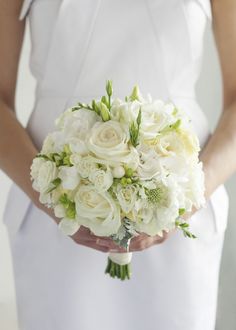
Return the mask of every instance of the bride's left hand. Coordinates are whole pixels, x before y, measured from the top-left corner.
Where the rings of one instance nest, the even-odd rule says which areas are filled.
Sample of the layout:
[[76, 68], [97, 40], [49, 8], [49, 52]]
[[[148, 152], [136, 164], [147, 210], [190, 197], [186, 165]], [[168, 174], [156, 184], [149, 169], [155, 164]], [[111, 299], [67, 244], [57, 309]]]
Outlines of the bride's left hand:
[[[162, 237], [157, 235], [155, 236], [150, 236], [145, 234], [141, 234], [131, 240], [129, 251], [131, 252], [142, 251], [151, 247], [155, 245], [158, 245], [163, 243], [172, 235], [176, 232], [176, 229], [173, 230], [169, 232], [167, 232], [163, 231], [163, 235]], [[187, 222], [190, 218], [196, 211], [196, 209], [192, 209], [194, 210], [190, 213], [188, 213], [181, 217], [183, 220]]]

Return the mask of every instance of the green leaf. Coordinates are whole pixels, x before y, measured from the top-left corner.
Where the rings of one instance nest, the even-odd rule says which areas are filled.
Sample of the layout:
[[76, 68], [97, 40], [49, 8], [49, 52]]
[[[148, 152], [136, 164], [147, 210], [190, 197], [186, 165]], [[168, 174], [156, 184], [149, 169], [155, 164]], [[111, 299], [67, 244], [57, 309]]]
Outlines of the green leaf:
[[67, 194], [65, 193], [59, 198], [59, 202], [66, 208], [68, 208], [70, 204], [70, 199], [69, 199]]
[[176, 130], [180, 127], [181, 123], [181, 119], [178, 119], [172, 126], [171, 124], [172, 129]]
[[59, 202], [65, 207], [66, 211], [66, 217], [70, 219], [75, 219], [76, 213], [76, 209], [75, 202], [71, 201], [66, 193], [65, 193], [59, 198]]
[[46, 160], [51, 160], [47, 155], [43, 154], [38, 154], [34, 157], [37, 158], [42, 158]]
[[197, 237], [192, 233], [188, 230], [189, 226], [189, 224], [185, 222], [181, 222], [177, 220], [176, 219], [175, 226], [176, 224], [176, 228], [180, 229], [183, 233], [184, 236], [189, 238], [196, 239]]
[[69, 205], [66, 211], [66, 217], [70, 219], [75, 219], [76, 214], [76, 210], [75, 203], [71, 201], [70, 201]]
[[181, 124], [181, 119], [178, 119], [174, 124], [166, 126], [160, 133], [167, 133], [175, 130], [176, 131], [178, 130]]
[[61, 179], [59, 177], [55, 179], [51, 182], [52, 187], [47, 190], [47, 193], [49, 193], [56, 189], [61, 183]]
[[137, 122], [138, 128], [140, 127], [141, 121], [141, 107], [140, 107], [136, 122]]

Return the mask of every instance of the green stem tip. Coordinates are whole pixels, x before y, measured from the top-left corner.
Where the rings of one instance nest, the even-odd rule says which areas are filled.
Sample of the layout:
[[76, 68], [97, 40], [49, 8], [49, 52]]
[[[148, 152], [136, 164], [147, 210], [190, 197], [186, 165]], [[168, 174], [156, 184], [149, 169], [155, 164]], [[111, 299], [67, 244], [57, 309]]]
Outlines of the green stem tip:
[[123, 281], [123, 280], [130, 279], [131, 277], [131, 270], [130, 263], [125, 265], [120, 265], [116, 263], [114, 263], [109, 257], [108, 259], [108, 263], [105, 272], [107, 274], [111, 274], [109, 275], [113, 278], [117, 278]]

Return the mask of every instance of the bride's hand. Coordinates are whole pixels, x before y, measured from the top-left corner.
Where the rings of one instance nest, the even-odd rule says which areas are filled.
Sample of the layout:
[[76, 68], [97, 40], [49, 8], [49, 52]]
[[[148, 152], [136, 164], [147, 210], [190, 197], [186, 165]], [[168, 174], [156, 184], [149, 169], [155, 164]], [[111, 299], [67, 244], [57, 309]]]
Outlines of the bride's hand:
[[[155, 236], [149, 236], [145, 234], [140, 234], [139, 236], [135, 237], [131, 240], [130, 247], [130, 252], [141, 251], [142, 251], [151, 247], [162, 243], [166, 241], [170, 236], [176, 232], [176, 228], [168, 233], [164, 231], [162, 237], [157, 235]], [[194, 207], [191, 213], [187, 213], [183, 216], [182, 217], [183, 221], [187, 221], [186, 222], [190, 219], [190, 217], [197, 211]]]
[[[125, 250], [121, 248], [114, 243], [111, 238], [101, 237], [99, 237], [91, 233], [90, 230], [82, 226], [81, 226], [79, 230], [73, 235], [69, 236], [76, 244], [85, 246], [102, 252], [109, 252], [110, 250], [114, 250], [117, 252], [125, 252]], [[44, 212], [51, 217], [53, 221], [58, 225], [60, 221], [57, 217], [56, 218], [52, 209], [46, 207], [38, 202], [38, 197], [34, 200], [36, 200], [35, 204], [38, 208]]]
[[155, 236], [149, 236], [145, 234], [141, 234], [131, 240], [130, 247], [130, 252], [142, 251], [151, 247], [162, 243], [166, 241], [171, 233], [163, 232], [163, 236], [162, 237], [157, 235]]

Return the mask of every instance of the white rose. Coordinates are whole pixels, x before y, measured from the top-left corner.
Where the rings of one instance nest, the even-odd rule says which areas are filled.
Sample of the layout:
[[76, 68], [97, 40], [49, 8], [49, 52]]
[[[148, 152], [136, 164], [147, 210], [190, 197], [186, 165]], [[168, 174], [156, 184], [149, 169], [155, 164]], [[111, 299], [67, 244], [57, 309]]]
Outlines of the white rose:
[[110, 188], [113, 183], [113, 177], [111, 171], [107, 170], [108, 171], [101, 170], [98, 170], [91, 172], [89, 176], [89, 180], [93, 183], [97, 191], [106, 191]]
[[95, 235], [102, 236], [109, 236], [116, 233], [121, 225], [120, 212], [118, 207], [115, 202], [110, 195], [106, 192], [100, 192], [96, 191], [95, 187], [91, 185], [81, 185], [78, 190], [75, 196], [76, 209], [78, 217], [79, 222], [83, 225], [91, 230]]
[[38, 176], [35, 180], [34, 188], [38, 191], [42, 193], [46, 193], [46, 192], [50, 187], [51, 182], [55, 179], [57, 178], [58, 172], [57, 168], [54, 162], [49, 161], [45, 161], [41, 166], [39, 169]]
[[82, 178], [88, 178], [90, 174], [94, 172], [97, 168], [98, 167], [93, 158], [89, 156], [84, 156], [86, 157], [81, 157], [80, 161], [77, 163], [76, 167], [78, 171]]
[[132, 211], [134, 207], [137, 197], [137, 188], [133, 185], [125, 185], [127, 186], [118, 185], [117, 187], [117, 191], [116, 195], [122, 210], [126, 213], [128, 213]]
[[98, 157], [102, 159], [108, 160], [112, 163], [119, 162], [123, 162], [127, 163], [137, 156], [136, 150], [128, 145], [129, 136], [118, 122], [110, 120], [110, 121], [100, 123], [96, 123], [93, 127], [88, 138], [87, 144], [90, 151], [94, 153]]
[[76, 167], [74, 166], [70, 167], [66, 166], [61, 166], [59, 170], [59, 172], [58, 177], [62, 180], [61, 184], [64, 189], [67, 189], [72, 190], [76, 188], [80, 182], [80, 175], [79, 175]]

